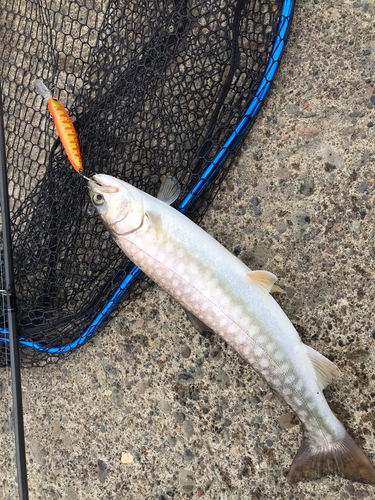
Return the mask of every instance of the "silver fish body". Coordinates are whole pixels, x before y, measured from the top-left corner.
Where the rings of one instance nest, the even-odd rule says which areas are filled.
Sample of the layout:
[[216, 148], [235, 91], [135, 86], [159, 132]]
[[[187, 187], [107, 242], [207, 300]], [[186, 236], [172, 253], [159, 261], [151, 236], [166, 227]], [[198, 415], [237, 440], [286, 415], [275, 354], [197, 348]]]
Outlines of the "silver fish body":
[[[305, 438], [288, 475], [291, 481], [315, 477], [332, 470], [355, 480], [370, 482], [375, 481], [375, 471], [368, 460], [355, 444], [329, 407], [322, 390], [339, 372], [335, 365], [314, 350], [302, 343], [293, 325], [269, 292], [276, 278], [270, 273], [259, 271], [252, 272], [245, 264], [233, 255], [202, 229], [169, 205], [117, 179], [104, 175], [94, 176], [96, 182], [89, 183], [92, 199], [97, 193], [103, 202], [96, 206], [105, 224], [117, 243], [127, 256], [152, 279], [243, 356], [285, 400], [298, 416], [304, 426]], [[361, 473], [351, 473], [348, 468], [354, 469], [353, 456], [360, 451]], [[120, 190], [115, 192], [104, 192], [112, 188]]]

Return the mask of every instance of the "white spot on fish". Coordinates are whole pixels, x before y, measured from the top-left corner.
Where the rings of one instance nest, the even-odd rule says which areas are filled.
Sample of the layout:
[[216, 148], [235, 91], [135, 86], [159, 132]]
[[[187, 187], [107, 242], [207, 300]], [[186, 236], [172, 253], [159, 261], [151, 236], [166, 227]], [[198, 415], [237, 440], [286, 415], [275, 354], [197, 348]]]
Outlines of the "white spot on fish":
[[165, 246], [166, 251], [172, 253], [174, 251], [174, 247], [172, 243], [168, 242]]
[[185, 251], [181, 248], [179, 248], [176, 253], [177, 257], [182, 258], [185, 256]]
[[266, 345], [268, 351], [271, 353], [273, 353], [277, 350], [277, 346], [274, 343], [270, 342]]
[[249, 330], [249, 332], [251, 336], [255, 336], [257, 335], [259, 331], [259, 327], [255, 326], [257, 325], [252, 325]]
[[236, 332], [237, 329], [235, 325], [232, 324], [232, 325], [228, 327], [227, 331], [232, 334]]
[[277, 351], [274, 355], [274, 359], [278, 361], [284, 360], [283, 359], [284, 357], [282, 352], [281, 351]]
[[295, 382], [296, 378], [295, 376], [291, 375], [289, 376], [287, 376], [285, 380], [286, 383], [289, 384], [293, 384]]
[[189, 269], [191, 273], [197, 275], [199, 271], [198, 267], [194, 264], [190, 264], [189, 267]]
[[295, 385], [296, 390], [301, 391], [304, 386], [304, 384], [302, 380], [300, 378]]
[[165, 266], [171, 269], [174, 269], [175, 261], [174, 259], [170, 259], [165, 262]]
[[263, 344], [267, 342], [267, 337], [263, 335], [262, 335], [258, 337], [257, 337], [256, 341], [261, 344]]
[[298, 417], [302, 418], [306, 418], [308, 416], [308, 412], [304, 410], [299, 410], [298, 415]]
[[216, 288], [212, 290], [210, 294], [210, 298], [216, 300], [214, 301], [218, 301], [218, 299], [220, 295], [220, 290]]
[[284, 373], [288, 373], [289, 369], [289, 365], [288, 363], [284, 363], [280, 365], [280, 370]]
[[181, 275], [185, 270], [185, 265], [183, 263], [179, 263], [176, 268], [177, 273]]
[[263, 358], [262, 360], [261, 358], [260, 365], [264, 368], [265, 368], [269, 366], [269, 364], [270, 364], [268, 359], [267, 358]]
[[255, 356], [259, 357], [262, 356], [263, 352], [264, 352], [262, 348], [258, 347], [257, 346], [254, 350], [254, 352]]
[[179, 283], [179, 280], [175, 278], [175, 279], [172, 280], [172, 283], [173, 287], [178, 287]]
[[194, 283], [195, 288], [199, 289], [206, 288], [206, 285], [204, 281], [200, 279], [197, 279]]
[[226, 325], [227, 323], [228, 325], [228, 319], [224, 316], [225, 317], [221, 317], [219, 321], [219, 325], [222, 327]]
[[240, 317], [242, 312], [242, 309], [241, 308], [237, 306], [232, 309], [232, 316], [236, 319]]
[[246, 317], [241, 318], [241, 326], [245, 329], [246, 329], [250, 326], [250, 322], [249, 318], [245, 316]]
[[[246, 357], [251, 358], [253, 354], [251, 348], [247, 345], [245, 344], [242, 348], [243, 353]], [[236, 335], [235, 339], [238, 345], [241, 347], [241, 345], [244, 343], [238, 342], [238, 338]]]
[[220, 300], [222, 306], [226, 307], [230, 306], [230, 300], [227, 296], [223, 295], [222, 300], [221, 298], [221, 302]]
[[[237, 334], [235, 338], [236, 342], [241, 345], [242, 344], [247, 344], [247, 340], [245, 336], [240, 334]], [[251, 349], [249, 346], [248, 350], [252, 353]]]
[[161, 262], [164, 262], [166, 258], [166, 254], [163, 252], [159, 252], [157, 258], [158, 256], [158, 260]]
[[150, 233], [148, 232], [144, 234], [144, 237], [145, 241], [149, 242], [150, 241], [153, 239], [153, 235]]

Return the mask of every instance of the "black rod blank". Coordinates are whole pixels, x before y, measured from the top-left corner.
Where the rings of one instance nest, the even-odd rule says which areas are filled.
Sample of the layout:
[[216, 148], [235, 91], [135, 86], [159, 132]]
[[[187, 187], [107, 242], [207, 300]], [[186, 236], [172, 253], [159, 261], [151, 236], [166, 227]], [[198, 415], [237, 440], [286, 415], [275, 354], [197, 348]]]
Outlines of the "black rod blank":
[[8, 185], [5, 148], [5, 139], [3, 115], [2, 94], [1, 81], [0, 84], [0, 195], [2, 226], [5, 280], [5, 290], [6, 302], [8, 323], [12, 386], [14, 420], [17, 470], [18, 480], [19, 500], [28, 500], [28, 488], [24, 432], [20, 359], [17, 328], [16, 305], [16, 299], [13, 269], [13, 259], [11, 238], [10, 215], [8, 193]]

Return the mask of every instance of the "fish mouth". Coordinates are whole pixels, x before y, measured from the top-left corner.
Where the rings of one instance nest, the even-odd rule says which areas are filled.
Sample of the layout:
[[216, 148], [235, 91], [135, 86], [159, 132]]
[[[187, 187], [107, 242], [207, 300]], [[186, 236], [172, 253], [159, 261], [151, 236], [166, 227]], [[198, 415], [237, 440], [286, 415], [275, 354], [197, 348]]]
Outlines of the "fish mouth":
[[101, 179], [99, 174], [95, 174], [90, 178], [85, 178], [89, 180], [88, 185], [88, 186], [90, 190], [96, 193], [115, 193], [119, 191], [119, 188], [111, 185], [107, 184]]

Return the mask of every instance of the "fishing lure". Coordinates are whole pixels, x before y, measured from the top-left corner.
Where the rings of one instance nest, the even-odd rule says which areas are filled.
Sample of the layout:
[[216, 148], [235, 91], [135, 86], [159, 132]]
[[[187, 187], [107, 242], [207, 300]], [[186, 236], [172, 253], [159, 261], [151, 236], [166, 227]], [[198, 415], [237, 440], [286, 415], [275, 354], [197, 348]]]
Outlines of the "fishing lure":
[[35, 85], [35, 89], [48, 103], [48, 107], [54, 121], [55, 126], [63, 146], [73, 167], [78, 172], [83, 172], [83, 167], [79, 144], [78, 137], [75, 128], [69, 115], [58, 99], [52, 96], [50, 91], [41, 80], [36, 80]]

